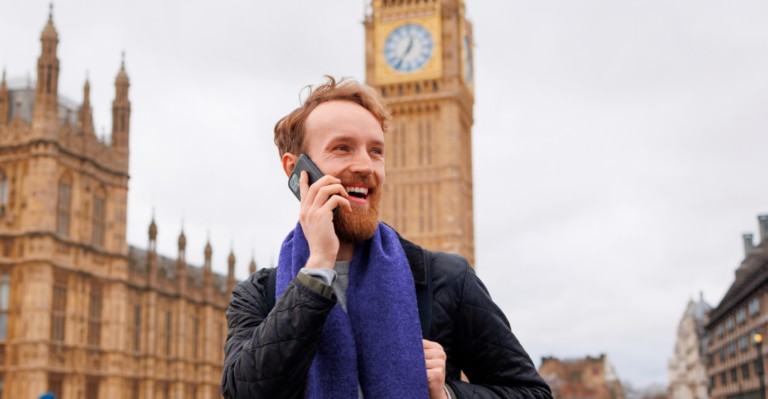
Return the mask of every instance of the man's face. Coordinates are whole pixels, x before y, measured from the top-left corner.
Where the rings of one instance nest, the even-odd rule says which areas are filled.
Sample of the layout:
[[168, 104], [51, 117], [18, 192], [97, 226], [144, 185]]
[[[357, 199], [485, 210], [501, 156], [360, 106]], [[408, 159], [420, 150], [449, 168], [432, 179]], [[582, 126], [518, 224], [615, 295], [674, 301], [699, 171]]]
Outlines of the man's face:
[[320, 104], [309, 115], [305, 123], [304, 150], [323, 173], [339, 178], [348, 193], [352, 212], [340, 208], [334, 220], [335, 232], [342, 242], [356, 243], [373, 237], [378, 221], [378, 208], [385, 176], [384, 157], [384, 134], [378, 121], [370, 112], [358, 104], [347, 101], [331, 101]]

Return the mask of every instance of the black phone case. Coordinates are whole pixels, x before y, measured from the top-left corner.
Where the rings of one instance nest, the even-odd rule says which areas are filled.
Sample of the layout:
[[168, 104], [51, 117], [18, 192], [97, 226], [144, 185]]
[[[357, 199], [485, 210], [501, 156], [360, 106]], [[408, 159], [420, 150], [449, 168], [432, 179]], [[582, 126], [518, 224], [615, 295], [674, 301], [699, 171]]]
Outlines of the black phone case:
[[307, 171], [309, 179], [309, 186], [324, 176], [317, 166], [312, 162], [310, 158], [303, 154], [301, 154], [298, 158], [295, 166], [288, 181], [288, 186], [299, 201], [301, 200], [300, 191], [300, 176], [302, 170]]

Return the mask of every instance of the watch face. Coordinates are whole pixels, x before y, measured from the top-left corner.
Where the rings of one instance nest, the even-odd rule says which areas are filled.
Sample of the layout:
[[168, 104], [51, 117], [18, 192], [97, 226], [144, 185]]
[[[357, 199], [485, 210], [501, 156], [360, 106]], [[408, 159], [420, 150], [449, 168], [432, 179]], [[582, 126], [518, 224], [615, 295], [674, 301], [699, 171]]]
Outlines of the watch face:
[[423, 67], [431, 58], [433, 51], [433, 41], [430, 32], [422, 26], [417, 24], [406, 24], [395, 29], [386, 40], [384, 47], [384, 56], [387, 63], [390, 67], [397, 71], [404, 72], [413, 72]]

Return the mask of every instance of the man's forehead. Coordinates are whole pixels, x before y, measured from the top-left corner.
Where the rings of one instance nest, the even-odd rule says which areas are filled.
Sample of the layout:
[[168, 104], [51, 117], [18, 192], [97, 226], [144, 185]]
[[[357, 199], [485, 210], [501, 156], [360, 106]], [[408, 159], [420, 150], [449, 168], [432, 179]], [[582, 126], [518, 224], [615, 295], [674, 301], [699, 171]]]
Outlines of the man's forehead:
[[352, 114], [365, 113], [376, 121], [376, 117], [367, 109], [361, 105], [355, 102], [346, 100], [333, 100], [324, 102], [318, 105], [311, 111], [307, 117], [307, 124], [332, 120], [343, 118]]
[[350, 101], [329, 101], [319, 105], [308, 115], [305, 125], [305, 140], [310, 141], [313, 137], [322, 136], [325, 140], [338, 139], [359, 139], [365, 137], [370, 140], [383, 142], [383, 131], [380, 123], [370, 111], [358, 104]]

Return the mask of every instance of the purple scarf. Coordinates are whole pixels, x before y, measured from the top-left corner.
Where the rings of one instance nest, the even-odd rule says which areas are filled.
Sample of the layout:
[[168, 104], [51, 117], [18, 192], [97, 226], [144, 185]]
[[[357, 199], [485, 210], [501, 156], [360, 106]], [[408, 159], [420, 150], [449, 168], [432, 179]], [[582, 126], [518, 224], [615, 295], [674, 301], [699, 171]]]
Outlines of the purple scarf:
[[[366, 399], [427, 399], [428, 393], [426, 370], [413, 276], [396, 232], [380, 222], [373, 238], [356, 246], [350, 267], [349, 284], [346, 294], [347, 313], [337, 304], [330, 312], [320, 338], [319, 348], [308, 373], [306, 398], [358, 399], [358, 382]], [[295, 228], [282, 243], [277, 270], [276, 294], [278, 298], [308, 260], [309, 248], [300, 225]]]

